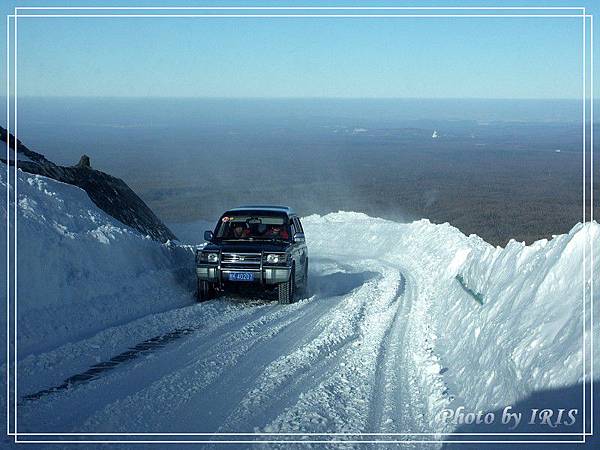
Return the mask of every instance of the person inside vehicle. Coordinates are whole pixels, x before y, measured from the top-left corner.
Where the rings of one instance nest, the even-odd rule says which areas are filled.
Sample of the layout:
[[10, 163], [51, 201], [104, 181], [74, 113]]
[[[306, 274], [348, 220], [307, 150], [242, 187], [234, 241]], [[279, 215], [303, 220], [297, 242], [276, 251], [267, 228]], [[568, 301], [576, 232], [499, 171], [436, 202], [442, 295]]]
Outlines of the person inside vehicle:
[[279, 232], [279, 237], [282, 239], [286, 240], [289, 238], [289, 234], [286, 228], [284, 227], [282, 227]]
[[266, 224], [261, 223], [259, 224], [258, 224], [256, 228], [256, 232], [258, 236], [264, 236], [268, 229]]
[[244, 227], [245, 226], [241, 223], [236, 223], [233, 228], [233, 238], [238, 239], [240, 239], [249, 236], [250, 232], [250, 230]]
[[285, 228], [280, 226], [275, 225], [271, 227], [267, 233], [267, 236], [270, 238], [289, 239], [289, 235], [286, 229]]

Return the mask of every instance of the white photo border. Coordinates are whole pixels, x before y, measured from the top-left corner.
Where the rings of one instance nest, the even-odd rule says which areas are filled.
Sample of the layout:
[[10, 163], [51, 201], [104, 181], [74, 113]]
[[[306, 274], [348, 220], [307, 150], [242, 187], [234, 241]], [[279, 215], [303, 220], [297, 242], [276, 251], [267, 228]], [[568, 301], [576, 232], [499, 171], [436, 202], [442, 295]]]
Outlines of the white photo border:
[[[7, 164], [7, 256], [7, 303], [6, 307], [7, 317], [7, 435], [14, 437], [15, 443], [149, 443], [178, 443], [248, 443], [426, 443], [586, 443], [586, 436], [593, 436], [593, 279], [594, 245], [590, 239], [590, 327], [592, 331], [589, 341], [590, 350], [589, 377], [587, 372], [586, 305], [586, 245], [583, 252], [583, 362], [582, 366], [583, 404], [583, 433], [352, 433], [17, 433], [17, 424], [17, 208], [18, 202], [17, 181], [17, 34], [17, 18], [44, 17], [60, 17], [83, 18], [91, 17], [156, 18], [357, 18], [365, 17], [370, 18], [452, 18], [559, 17], [582, 18], [582, 50], [583, 68], [582, 72], [583, 196], [583, 223], [587, 223], [586, 206], [586, 181], [587, 177], [586, 164], [587, 133], [586, 102], [589, 90], [590, 114], [590, 171], [589, 222], [593, 221], [593, 35], [593, 15], [587, 14], [585, 7], [500, 7], [418, 7], [382, 6], [250, 6], [146, 7], [133, 7], [73, 6], [69, 7], [15, 7], [14, 13], [6, 16], [7, 35], [6, 60], [7, 141], [6, 158], [10, 162], [11, 92], [13, 100], [12, 108], [14, 132], [14, 167], [13, 254], [14, 274], [10, 273], [11, 254], [10, 249], [10, 164]], [[433, 438], [452, 435], [486, 436], [579, 436], [581, 440], [441, 440], [435, 439], [421, 440], [182, 440], [18, 440], [20, 436], [234, 436], [429, 436]], [[267, 11], [259, 14], [196, 14], [188, 13], [166, 14], [122, 14], [81, 14], [35, 14], [30, 11], [63, 11]], [[590, 432], [587, 431], [586, 399], [587, 393], [586, 381], [590, 381]], [[312, 14], [274, 13], [270, 11], [320, 11]], [[13, 87], [11, 91], [11, 20], [14, 39], [12, 47]], [[520, 11], [568, 11], [569, 13], [547, 13], [525, 14]], [[403, 13], [362, 14], [361, 11], [400, 11]], [[586, 25], [589, 21], [589, 69], [585, 68], [588, 57]], [[13, 317], [10, 316], [11, 294], [11, 274], [13, 278]], [[13, 387], [14, 416], [11, 428], [11, 387]], [[493, 11], [519, 11], [515, 13], [494, 14]], [[14, 357], [12, 379], [10, 361], [11, 353]], [[409, 14], [402, 11], [424, 11], [427, 13]], [[432, 11], [453, 11], [447, 14], [437, 14]], [[10, 344], [11, 330], [14, 340], [12, 348]], [[333, 11], [347, 11], [351, 13], [338, 14]], [[481, 11], [477, 15], [467, 11]], [[589, 87], [586, 82], [589, 75]], [[29, 11], [23, 14], [18, 11]]]

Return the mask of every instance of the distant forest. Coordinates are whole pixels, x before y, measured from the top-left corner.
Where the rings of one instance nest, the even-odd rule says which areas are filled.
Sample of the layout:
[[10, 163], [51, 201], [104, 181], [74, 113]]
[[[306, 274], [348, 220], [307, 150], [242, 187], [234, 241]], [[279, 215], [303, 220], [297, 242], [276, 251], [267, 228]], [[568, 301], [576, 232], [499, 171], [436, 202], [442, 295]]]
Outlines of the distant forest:
[[[567, 232], [582, 219], [582, 151], [555, 144], [517, 144], [505, 138], [488, 139], [487, 145], [479, 145], [471, 139], [442, 135], [437, 139], [417, 139], [430, 131], [418, 130], [401, 130], [404, 140], [382, 135], [357, 136], [316, 143], [291, 140], [280, 148], [270, 142], [244, 152], [230, 148], [214, 154], [215, 160], [197, 164], [197, 177], [180, 177], [177, 172], [187, 170], [177, 163], [166, 166], [170, 186], [160, 186], [137, 178], [133, 184], [160, 216], [170, 223], [188, 222], [199, 218], [214, 219], [226, 208], [245, 203], [291, 204], [303, 215], [341, 210], [360, 211], [375, 216], [405, 221], [426, 217], [436, 223], [448, 222], [467, 234], [475, 233], [490, 243], [503, 246], [512, 238], [530, 243], [536, 240]], [[596, 176], [594, 197], [600, 199], [600, 179]], [[594, 217], [600, 217], [600, 209], [595, 208]]]
[[[91, 156], [92, 166], [124, 179], [168, 225], [216, 219], [223, 210], [243, 203], [271, 203], [292, 205], [303, 215], [343, 210], [364, 212], [370, 215], [404, 221], [425, 217], [436, 223], [449, 222], [466, 234], [476, 233], [488, 242], [504, 246], [510, 238], [528, 242], [567, 232], [582, 219], [582, 129], [578, 102], [541, 101], [377, 100], [262, 100], [150, 99], [146, 100], [24, 99], [20, 108], [19, 137], [33, 149], [62, 165], [75, 164], [83, 152]], [[599, 150], [595, 151], [595, 205], [600, 199]], [[597, 207], [593, 217], [600, 217]]]

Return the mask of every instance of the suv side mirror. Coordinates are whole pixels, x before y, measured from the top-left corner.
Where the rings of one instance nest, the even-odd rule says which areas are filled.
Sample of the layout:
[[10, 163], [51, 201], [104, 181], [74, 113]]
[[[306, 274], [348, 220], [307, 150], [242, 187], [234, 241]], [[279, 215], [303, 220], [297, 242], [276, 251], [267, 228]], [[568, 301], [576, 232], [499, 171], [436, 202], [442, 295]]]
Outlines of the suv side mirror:
[[208, 242], [211, 242], [213, 238], [213, 232], [211, 231], [205, 231], [204, 234], [204, 240]]
[[296, 232], [293, 237], [293, 242], [296, 243], [301, 243], [305, 242], [305, 237], [304, 233]]

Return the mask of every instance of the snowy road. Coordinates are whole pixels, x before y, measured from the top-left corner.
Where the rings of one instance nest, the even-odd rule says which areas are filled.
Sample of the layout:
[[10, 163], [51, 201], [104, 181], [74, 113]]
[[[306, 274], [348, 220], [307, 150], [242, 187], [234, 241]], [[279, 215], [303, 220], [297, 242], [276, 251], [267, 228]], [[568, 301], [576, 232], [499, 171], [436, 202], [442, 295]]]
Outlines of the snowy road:
[[[432, 224], [426, 219], [405, 224], [371, 217], [355, 211], [303, 217], [310, 254], [310, 292], [307, 298], [288, 306], [269, 301], [228, 297], [202, 304], [193, 303], [193, 247], [155, 241], [123, 226], [97, 208], [83, 190], [53, 180], [18, 172], [19, 261], [18, 298], [5, 313], [11, 328], [7, 347], [18, 354], [16, 369], [12, 356], [1, 370], [10, 374], [8, 388], [0, 390], [0, 403], [8, 405], [8, 429], [19, 431], [19, 440], [111, 439], [160, 439], [159, 433], [206, 433], [177, 437], [186, 440], [228, 439], [213, 433], [263, 433], [262, 439], [328, 440], [324, 433], [349, 433], [337, 439], [362, 440], [356, 433], [385, 433], [370, 439], [421, 439], [436, 449], [448, 432], [473, 430], [439, 419], [443, 410], [502, 411], [504, 407], [538, 408], [543, 405], [581, 408], [582, 369], [588, 357], [600, 358], [600, 346], [582, 348], [582, 325], [593, 315], [586, 329], [600, 337], [600, 308], [590, 309], [600, 290], [592, 288], [591, 273], [600, 273], [600, 257], [587, 266], [582, 264], [589, 246], [600, 243], [600, 226], [596, 223], [575, 225], [571, 232], [527, 246], [511, 240], [505, 248], [493, 247], [476, 236], [467, 236], [448, 224]], [[583, 429], [584, 412], [572, 428], [552, 428], [552, 432]], [[476, 431], [510, 431], [497, 422]], [[298, 433], [285, 438], [274, 433]]]
[[378, 260], [353, 261], [315, 258], [311, 263], [311, 288], [309, 297], [289, 306], [239, 298], [225, 298], [146, 317], [41, 355], [31, 355], [20, 364], [19, 390], [24, 394], [19, 406], [19, 428], [24, 432], [268, 432], [341, 433], [419, 431], [423, 425], [415, 421], [420, 411], [406, 410], [424, 402], [412, 397], [410, 370], [405, 369], [404, 321], [410, 312], [414, 282], [398, 268]]

